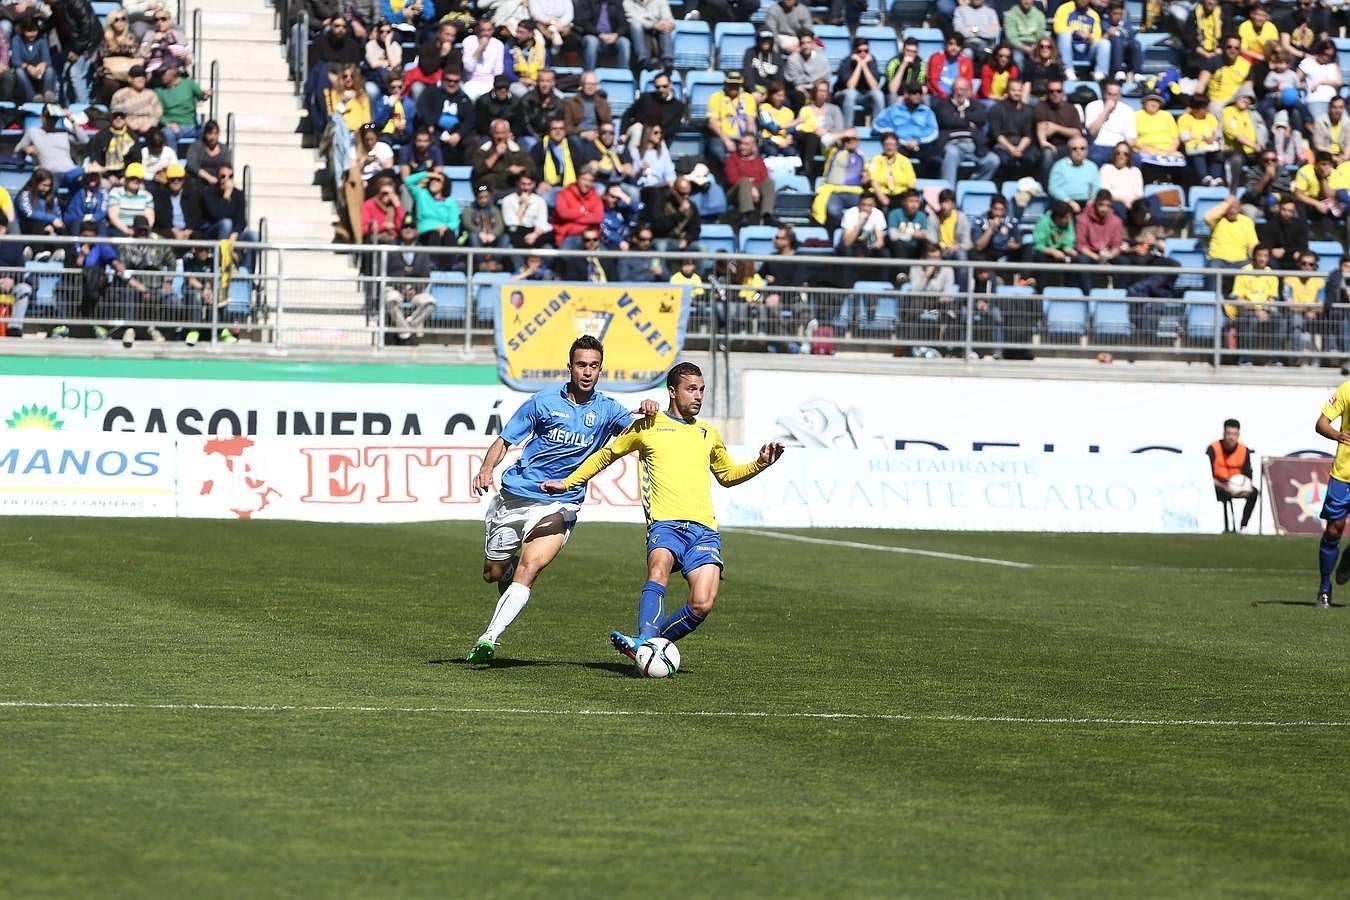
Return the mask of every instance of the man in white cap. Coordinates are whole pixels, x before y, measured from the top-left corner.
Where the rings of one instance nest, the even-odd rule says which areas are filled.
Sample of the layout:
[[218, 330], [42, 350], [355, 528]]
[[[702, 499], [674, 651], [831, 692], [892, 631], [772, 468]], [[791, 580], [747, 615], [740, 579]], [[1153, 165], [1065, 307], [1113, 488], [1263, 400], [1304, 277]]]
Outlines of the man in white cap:
[[[50, 172], [63, 188], [73, 191], [79, 184], [84, 172], [73, 160], [73, 147], [88, 144], [89, 137], [76, 122], [72, 114], [49, 102], [42, 108], [41, 124], [28, 127], [16, 147], [16, 152], [25, 153], [34, 158], [36, 166]], [[64, 118], [67, 127], [61, 129], [58, 124]]]

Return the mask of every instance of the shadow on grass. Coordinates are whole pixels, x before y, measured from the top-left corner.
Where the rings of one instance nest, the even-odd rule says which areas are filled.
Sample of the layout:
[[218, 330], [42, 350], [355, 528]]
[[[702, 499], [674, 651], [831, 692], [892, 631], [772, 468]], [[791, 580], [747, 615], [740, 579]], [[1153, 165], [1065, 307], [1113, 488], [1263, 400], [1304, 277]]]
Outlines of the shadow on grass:
[[[1317, 602], [1309, 600], [1260, 600], [1251, 602], [1253, 606], [1268, 605], [1298, 606], [1307, 607], [1317, 607]], [[1338, 609], [1344, 608], [1346, 604], [1340, 603], [1332, 602], [1330, 607]]]
[[428, 660], [428, 665], [454, 665], [474, 669], [507, 669], [521, 667], [554, 667], [569, 666], [619, 674], [632, 674], [634, 671], [632, 663], [587, 661], [560, 661], [513, 659], [498, 657], [486, 665], [469, 662], [462, 658], [441, 658]]

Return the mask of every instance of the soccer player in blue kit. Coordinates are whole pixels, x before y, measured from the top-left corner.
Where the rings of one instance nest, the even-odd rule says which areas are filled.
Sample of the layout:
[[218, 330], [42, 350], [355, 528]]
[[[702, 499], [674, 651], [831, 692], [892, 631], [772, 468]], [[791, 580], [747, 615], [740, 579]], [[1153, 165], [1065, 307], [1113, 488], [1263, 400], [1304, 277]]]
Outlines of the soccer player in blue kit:
[[[471, 663], [490, 663], [501, 635], [528, 603], [534, 582], [567, 542], [586, 492], [585, 484], [553, 497], [540, 489], [541, 482], [563, 477], [630, 424], [635, 413], [613, 399], [595, 390], [603, 365], [603, 346], [597, 338], [588, 335], [577, 338], [569, 348], [567, 384], [539, 391], [521, 405], [489, 448], [472, 486], [478, 496], [493, 490], [493, 472], [511, 447], [526, 442], [520, 458], [503, 472], [500, 489], [485, 513], [484, 581], [498, 583], [500, 597], [488, 626], [465, 658]], [[654, 400], [644, 400], [636, 414], [652, 417], [661, 409]]]

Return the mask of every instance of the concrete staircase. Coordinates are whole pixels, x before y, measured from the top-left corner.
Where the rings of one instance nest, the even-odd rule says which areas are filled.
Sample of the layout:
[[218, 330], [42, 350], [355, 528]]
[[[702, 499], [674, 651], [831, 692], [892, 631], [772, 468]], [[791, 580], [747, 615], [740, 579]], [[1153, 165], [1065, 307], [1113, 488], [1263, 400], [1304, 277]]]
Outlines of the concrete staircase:
[[200, 7], [202, 57], [197, 68], [204, 86], [212, 62], [219, 62], [218, 113], [223, 130], [228, 113], [235, 117], [234, 155], [237, 174], [249, 165], [252, 226], [266, 217], [269, 242], [316, 245], [313, 251], [286, 253], [284, 283], [268, 285], [274, 308], [280, 298], [284, 308], [285, 345], [368, 344], [362, 293], [356, 281], [358, 271], [349, 257], [324, 248], [333, 242], [334, 205], [324, 200], [314, 175], [323, 164], [315, 150], [303, 147], [297, 127], [304, 115], [290, 79], [273, 7], [264, 0], [189, 0], [187, 17]]

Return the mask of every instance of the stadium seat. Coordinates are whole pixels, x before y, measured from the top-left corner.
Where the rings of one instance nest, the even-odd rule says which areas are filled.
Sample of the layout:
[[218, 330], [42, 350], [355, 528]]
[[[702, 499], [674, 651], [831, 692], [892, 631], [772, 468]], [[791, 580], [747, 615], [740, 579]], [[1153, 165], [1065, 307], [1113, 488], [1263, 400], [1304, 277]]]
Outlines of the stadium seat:
[[31, 313], [38, 315], [50, 315], [56, 313], [56, 303], [55, 294], [62, 275], [63, 262], [29, 261], [24, 264], [25, 271], [33, 273], [36, 282], [30, 308]]
[[710, 180], [706, 190], [694, 192], [690, 200], [698, 210], [703, 221], [709, 221], [726, 212], [728, 208], [725, 191], [716, 180]]
[[810, 209], [815, 196], [809, 181], [804, 175], [796, 174], [775, 178], [778, 195], [775, 207], [775, 216], [785, 224], [804, 225], [810, 222]]
[[1185, 238], [1179, 237], [1170, 237], [1165, 239], [1169, 255], [1179, 252], [1186, 252], [1198, 250], [1198, 242], [1196, 238], [1190, 237]]
[[1215, 294], [1210, 291], [1189, 290], [1182, 295], [1186, 305], [1186, 344], [1191, 345], [1213, 345], [1215, 339], [1217, 319], [1222, 316], [1215, 303]]
[[1333, 37], [1332, 39], [1337, 51], [1337, 58], [1339, 67], [1343, 72], [1350, 71], [1350, 38], [1340, 37]]
[[733, 253], [737, 250], [735, 232], [729, 224], [713, 222], [702, 224], [699, 241], [703, 244], [708, 252], [713, 253], [723, 252]]
[[745, 226], [741, 228], [738, 237], [738, 250], [742, 253], [752, 255], [771, 255], [774, 251], [773, 240], [777, 230], [775, 226]]
[[[859, 333], [875, 336], [894, 337], [899, 317], [899, 295], [891, 283], [884, 281], [861, 280], [854, 282], [852, 288], [860, 293], [850, 296], [858, 311], [857, 329]], [[870, 309], [871, 315], [864, 319], [864, 315]]]
[[918, 41], [918, 51], [920, 59], [926, 61], [935, 53], [943, 51], [944, 45], [944, 36], [941, 29], [933, 27], [912, 27], [904, 29], [902, 35], [903, 39], [913, 38]]
[[473, 303], [472, 320], [476, 326], [491, 326], [495, 323], [501, 300], [501, 285], [509, 281], [511, 273], [503, 272], [485, 272], [473, 274]]
[[766, 20], [768, 11], [774, 4], [777, 0], [760, 0], [759, 8], [750, 16], [750, 21], [757, 25], [763, 24]]
[[437, 303], [431, 318], [432, 323], [444, 325], [461, 326], [465, 323], [467, 304], [467, 290], [465, 274], [461, 272], [432, 272], [428, 290]]
[[882, 154], [882, 142], [880, 138], [875, 137], [861, 138], [858, 149], [864, 156], [869, 161], [876, 156]]
[[[1203, 252], [1199, 250], [1172, 250], [1169, 243], [1168, 256], [1176, 260], [1184, 268], [1205, 268], [1208, 264]], [[1194, 275], [1181, 275], [1177, 277], [1175, 284], [1177, 289], [1202, 289], [1205, 285], [1205, 276], [1198, 274]]]
[[952, 186], [942, 179], [918, 178], [914, 187], [922, 195], [925, 205], [932, 209], [936, 209], [938, 205], [938, 198], [942, 190], [948, 189]]
[[[640, 93], [647, 93], [652, 91], [651, 83], [657, 75], [662, 74], [661, 70], [652, 70], [648, 69], [642, 71], [639, 76], [638, 89]], [[672, 84], [675, 98], [684, 100], [683, 80], [678, 70], [672, 70], [669, 74]]]
[[1341, 243], [1331, 240], [1315, 240], [1308, 243], [1309, 250], [1318, 256], [1319, 268], [1324, 271], [1330, 271], [1338, 267], [1340, 258], [1346, 254], [1346, 249]]
[[711, 32], [707, 23], [701, 20], [693, 20], [677, 19], [674, 35], [675, 45], [675, 68], [680, 69], [706, 69], [710, 65], [712, 58], [713, 44]]
[[[817, 25], [814, 29], [818, 40], [821, 44], [826, 57], [830, 61], [832, 70], [837, 70], [841, 62], [849, 56], [852, 51], [852, 40], [846, 27], [841, 25]], [[878, 60], [878, 69], [884, 72], [885, 65], [890, 60], [874, 53]]]
[[878, 69], [884, 74], [887, 63], [899, 55], [900, 45], [896, 33], [892, 28], [873, 25], [859, 27], [856, 32], [856, 38], [869, 40], [871, 54], [878, 62]]
[[1138, 74], [1151, 75], [1159, 75], [1182, 64], [1182, 55], [1174, 38], [1163, 32], [1141, 33], [1135, 35], [1143, 50], [1143, 71]]
[[1086, 334], [1088, 321], [1087, 302], [1083, 299], [1081, 289], [1074, 287], [1058, 287], [1053, 286], [1044, 288], [1043, 311], [1045, 319], [1045, 333], [1047, 340], [1065, 340], [1075, 342]]
[[1086, 88], [1092, 91], [1098, 100], [1101, 98], [1101, 91], [1100, 86], [1097, 82], [1088, 80], [1077, 80], [1073, 81], [1066, 81], [1064, 85], [1064, 96], [1069, 97], [1079, 88]]
[[959, 181], [956, 186], [956, 196], [958, 208], [968, 217], [977, 216], [984, 216], [988, 211], [992, 197], [1000, 193], [998, 187], [993, 181], [971, 179]]
[[711, 96], [722, 88], [724, 77], [721, 71], [691, 71], [687, 73], [686, 86], [688, 99], [687, 120], [691, 127], [701, 129], [706, 121], [708, 100]]
[[1225, 186], [1215, 186], [1211, 187], [1196, 185], [1189, 188], [1187, 195], [1187, 205], [1192, 212], [1191, 233], [1196, 236], [1209, 236], [1210, 228], [1204, 220], [1204, 214], [1215, 205], [1226, 200], [1229, 195], [1229, 189]]
[[[747, 22], [718, 22], [713, 34], [713, 41], [716, 51], [716, 64], [722, 73], [733, 70], [739, 70], [745, 51], [755, 44], [756, 27]], [[704, 60], [703, 65], [707, 65], [708, 61]]]
[[888, 24], [910, 30], [907, 26], [922, 26], [931, 10], [928, 0], [894, 0], [889, 7], [887, 15]]
[[1122, 289], [1095, 288], [1089, 294], [1089, 309], [1094, 337], [1098, 342], [1121, 341], [1130, 339], [1133, 333], [1130, 312], [1130, 304], [1126, 299], [1126, 292]]
[[451, 195], [462, 207], [473, 204], [475, 196], [471, 166], [444, 166], [442, 171], [450, 188]]
[[637, 85], [632, 72], [626, 69], [601, 67], [596, 69], [596, 74], [599, 80], [600, 87], [605, 93], [612, 112], [616, 118], [621, 117], [634, 102]]
[[667, 139], [668, 149], [673, 161], [688, 156], [699, 157], [703, 156], [705, 144], [705, 136], [699, 132], [681, 131]]
[[882, 0], [867, 0], [867, 5], [860, 15], [859, 23], [863, 26], [875, 26], [879, 25], [882, 19]]
[[250, 271], [247, 267], [241, 266], [231, 278], [226, 289], [226, 303], [221, 313], [222, 317], [230, 321], [240, 321], [248, 318], [252, 312], [254, 289], [255, 284]]

